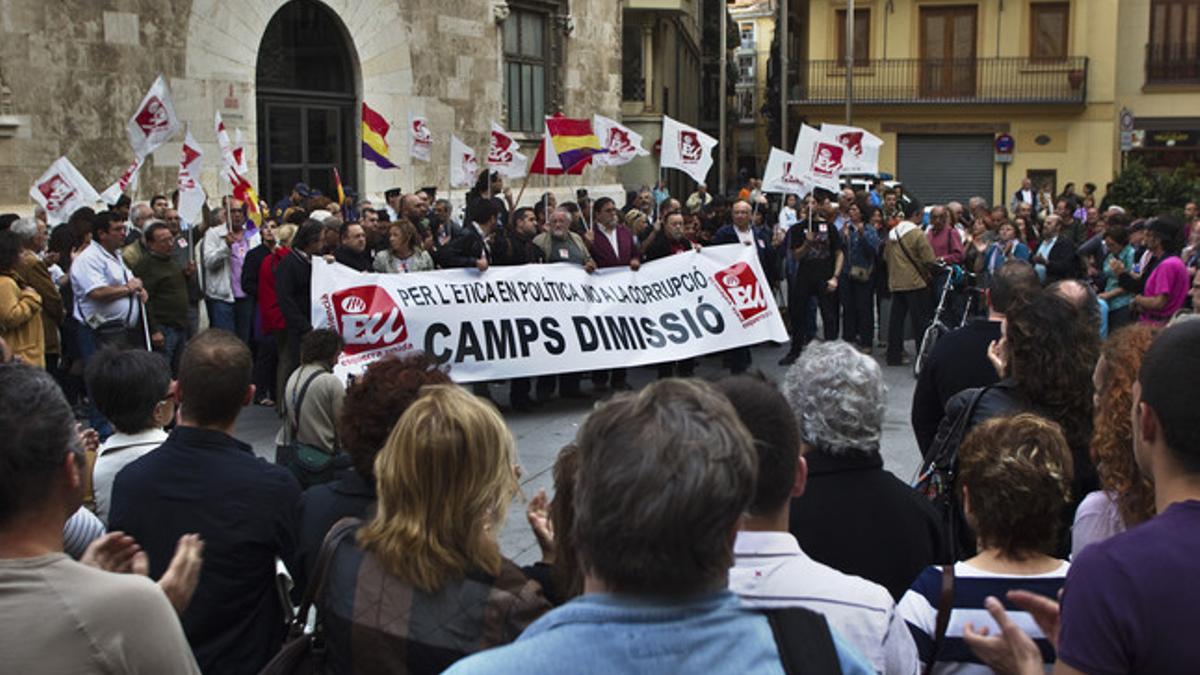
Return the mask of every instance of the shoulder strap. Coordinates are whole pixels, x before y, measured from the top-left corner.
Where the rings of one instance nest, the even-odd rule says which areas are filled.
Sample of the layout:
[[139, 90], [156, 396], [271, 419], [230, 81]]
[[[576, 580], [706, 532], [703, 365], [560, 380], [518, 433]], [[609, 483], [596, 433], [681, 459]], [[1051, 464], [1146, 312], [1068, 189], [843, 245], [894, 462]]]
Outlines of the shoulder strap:
[[[928, 271], [924, 266], [919, 264], [912, 255], [903, 241], [903, 235], [898, 234], [896, 240], [900, 247], [902, 252], [908, 261], [924, 282], [928, 284], [932, 278]], [[920, 232], [920, 228], [914, 224], [914, 229]]]
[[788, 675], [798, 675], [802, 673], [825, 673], [838, 674], [842, 673], [839, 657], [827, 621], [823, 615], [802, 607], [788, 607], [762, 610], [769, 622], [779, 653], [784, 672]]
[[323, 540], [314, 568], [313, 574], [308, 583], [303, 595], [295, 617], [292, 622], [291, 631], [294, 636], [302, 633], [305, 627], [310, 609], [319, 597], [327, 578], [329, 564], [336, 549], [343, 539], [358, 528], [362, 523], [361, 519], [348, 517], [340, 520], [333, 525]]
[[933, 652], [923, 671], [923, 675], [931, 675], [934, 666], [943, 646], [953, 606], [955, 577], [954, 562], [943, 566], [942, 580], [936, 622]]
[[302, 405], [306, 394], [311, 384], [323, 371], [319, 370], [308, 377], [301, 387], [297, 395], [293, 397], [293, 404], [292, 409], [288, 411], [288, 422], [293, 442], [298, 431], [299, 425], [299, 419], [302, 409]]

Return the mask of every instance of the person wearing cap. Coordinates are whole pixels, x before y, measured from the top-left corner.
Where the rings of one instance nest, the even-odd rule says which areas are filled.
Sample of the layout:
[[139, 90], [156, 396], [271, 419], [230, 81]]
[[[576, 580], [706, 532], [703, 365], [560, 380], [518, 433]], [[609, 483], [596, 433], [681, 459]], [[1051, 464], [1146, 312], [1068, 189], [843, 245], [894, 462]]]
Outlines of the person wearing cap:
[[299, 182], [294, 187], [290, 194], [277, 202], [271, 212], [272, 216], [278, 219], [282, 219], [286, 211], [290, 208], [302, 206], [304, 200], [311, 196], [311, 191], [305, 183]]

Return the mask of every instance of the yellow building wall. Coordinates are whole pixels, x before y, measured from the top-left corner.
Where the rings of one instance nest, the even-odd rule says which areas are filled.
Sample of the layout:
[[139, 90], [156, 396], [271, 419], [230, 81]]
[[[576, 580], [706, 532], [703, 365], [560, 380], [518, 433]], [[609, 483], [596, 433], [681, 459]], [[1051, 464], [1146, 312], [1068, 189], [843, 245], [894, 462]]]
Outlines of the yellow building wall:
[[[1079, 185], [1091, 181], [1103, 189], [1119, 166], [1118, 95], [1125, 97], [1132, 71], [1140, 74], [1148, 26], [1149, 0], [1071, 0], [1068, 55], [1088, 57], [1087, 98], [1086, 105], [946, 105], [878, 106], [856, 103], [853, 122], [885, 139], [880, 162], [881, 171], [896, 173], [897, 132], [883, 132], [884, 127], [923, 124], [922, 133], [961, 133], [962, 124], [982, 125], [1011, 134], [1017, 143], [1013, 161], [1008, 167], [1007, 194], [1002, 194], [1002, 167], [996, 164], [992, 202], [1006, 204], [1028, 170], [1056, 170], [1060, 189], [1068, 180]], [[870, 59], [915, 59], [920, 57], [920, 7], [973, 4], [977, 6], [976, 55], [981, 58], [1030, 56], [1030, 0], [1005, 0], [1003, 12], [995, 0], [967, 4], [961, 0], [892, 1], [890, 12], [886, 0], [856, 0], [856, 9], [870, 9]], [[811, 0], [808, 27], [811, 60], [836, 59], [836, 11], [847, 6], [842, 0]], [[799, 106], [793, 109], [810, 125], [845, 122], [844, 106]], [[869, 82], [868, 68], [855, 68], [856, 78]], [[1126, 15], [1133, 10], [1140, 15], [1141, 25], [1131, 22]], [[1137, 59], [1131, 58], [1132, 48], [1123, 43], [1136, 43]], [[1182, 104], [1177, 100], [1153, 109], [1158, 110]], [[1047, 137], [1045, 145], [1035, 142], [1041, 136]], [[1192, 110], [1200, 110], [1193, 95]], [[1135, 11], [1126, 5], [1141, 5]]]
[[1119, 107], [1127, 107], [1138, 117], [1151, 117], [1200, 116], [1200, 85], [1146, 85], [1145, 70], [1145, 50], [1150, 34], [1150, 0], [1122, 0], [1120, 4], [1119, 17], [1120, 30], [1117, 34], [1117, 51], [1121, 56], [1116, 65], [1116, 101], [1119, 115]]

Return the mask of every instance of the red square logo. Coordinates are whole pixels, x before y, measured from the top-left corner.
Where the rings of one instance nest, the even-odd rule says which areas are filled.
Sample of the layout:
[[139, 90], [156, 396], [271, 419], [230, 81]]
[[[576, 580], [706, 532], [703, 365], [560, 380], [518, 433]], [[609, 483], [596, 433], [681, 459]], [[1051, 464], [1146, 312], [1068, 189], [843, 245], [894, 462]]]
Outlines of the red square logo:
[[767, 299], [765, 284], [758, 279], [750, 265], [740, 262], [715, 274], [714, 279], [718, 288], [725, 299], [733, 306], [744, 326], [748, 326], [764, 316], [769, 306]]
[[399, 307], [383, 287], [373, 285], [350, 288], [333, 294], [331, 298], [336, 330], [341, 334], [345, 343], [344, 354], [350, 355], [383, 348], [405, 341], [407, 337], [406, 323]]

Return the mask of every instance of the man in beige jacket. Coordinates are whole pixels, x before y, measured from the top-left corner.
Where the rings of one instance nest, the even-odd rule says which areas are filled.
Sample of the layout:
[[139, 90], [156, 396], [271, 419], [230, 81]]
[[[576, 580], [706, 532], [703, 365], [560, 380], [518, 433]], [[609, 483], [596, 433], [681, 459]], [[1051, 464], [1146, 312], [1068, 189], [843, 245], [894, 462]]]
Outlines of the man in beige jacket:
[[922, 228], [913, 222], [921, 212], [921, 206], [914, 201], [905, 205], [905, 219], [890, 230], [885, 248], [885, 257], [888, 269], [888, 283], [892, 298], [888, 330], [887, 365], [892, 366], [904, 365], [904, 320], [907, 314], [911, 322], [912, 333], [918, 340], [931, 319], [932, 309], [932, 298], [929, 285], [931, 277], [930, 267], [936, 263], [933, 252]]

